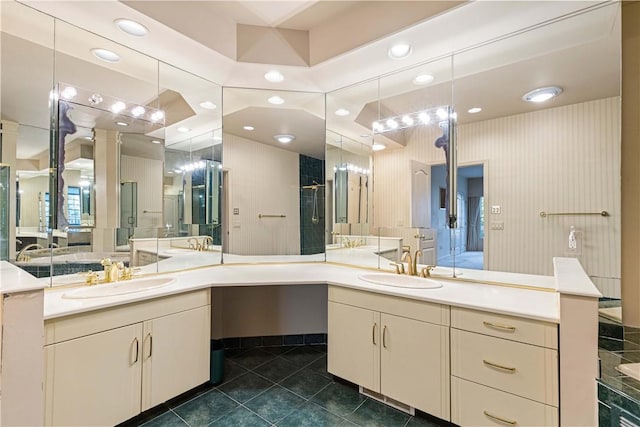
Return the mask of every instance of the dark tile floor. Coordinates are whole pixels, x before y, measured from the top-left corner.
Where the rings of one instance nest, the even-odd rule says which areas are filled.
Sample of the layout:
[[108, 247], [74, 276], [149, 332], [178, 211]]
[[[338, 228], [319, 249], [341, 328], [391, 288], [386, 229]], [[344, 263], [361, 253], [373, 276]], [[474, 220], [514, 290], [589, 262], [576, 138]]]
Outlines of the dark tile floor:
[[326, 345], [279, 347], [263, 347], [239, 350], [226, 350], [224, 382], [216, 387], [201, 387], [196, 396], [187, 401], [169, 402], [154, 411], [165, 411], [143, 424], [146, 427], [175, 426], [290, 426], [295, 427], [310, 426], [362, 426], [435, 427], [440, 425], [437, 420], [411, 416], [362, 395], [352, 385], [334, 381], [326, 367]]

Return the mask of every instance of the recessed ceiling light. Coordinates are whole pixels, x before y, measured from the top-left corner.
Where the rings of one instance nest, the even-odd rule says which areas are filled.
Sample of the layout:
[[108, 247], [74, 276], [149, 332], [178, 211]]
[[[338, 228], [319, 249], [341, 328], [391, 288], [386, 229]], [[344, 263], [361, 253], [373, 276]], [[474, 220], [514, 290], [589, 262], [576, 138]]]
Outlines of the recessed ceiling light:
[[128, 123], [119, 121], [114, 123], [118, 124], [116, 125], [123, 126], [128, 126]]
[[244, 128], [242, 129], [249, 131], [253, 131], [255, 128], [252, 126], [247, 125], [242, 127]]
[[295, 136], [294, 135], [286, 134], [282, 134], [278, 135], [274, 135], [273, 138], [279, 142], [285, 144], [292, 142], [295, 138]]
[[115, 63], [119, 61], [120, 61], [120, 56], [116, 53], [106, 49], [98, 48], [93, 48], [95, 49], [91, 49], [91, 52], [98, 58], [107, 62]]
[[128, 19], [121, 18], [114, 21], [115, 25], [121, 30], [126, 33], [133, 36], [140, 37], [147, 35], [149, 31], [145, 26], [135, 21]]
[[273, 96], [268, 98], [268, 102], [275, 105], [280, 105], [284, 103], [285, 101], [284, 99], [279, 96]]
[[403, 42], [394, 45], [389, 49], [388, 54], [391, 59], [403, 59], [407, 57], [411, 54], [412, 50], [412, 46], [410, 44]]
[[482, 108], [478, 107], [473, 107], [468, 110], [468, 113], [473, 114], [478, 113], [482, 111]]
[[336, 110], [334, 114], [338, 116], [346, 116], [350, 114], [350, 111], [344, 108], [338, 108], [340, 109]]
[[413, 79], [413, 83], [417, 85], [424, 85], [430, 83], [434, 80], [434, 76], [430, 74], [421, 74], [417, 76]]
[[379, 151], [384, 149], [387, 147], [383, 144], [379, 143], [373, 143], [372, 148], [373, 151]]
[[282, 73], [276, 70], [271, 70], [266, 73], [265, 73], [264, 77], [267, 81], [276, 83], [281, 82], [285, 79]]
[[199, 104], [202, 108], [212, 110], [217, 108], [217, 105], [211, 101], [204, 101]]
[[126, 104], [125, 103], [121, 101], [118, 101], [111, 105], [111, 111], [116, 114], [120, 113], [122, 111], [126, 108]]
[[562, 92], [562, 88], [555, 86], [551, 86], [549, 87], [537, 88], [523, 95], [522, 99], [527, 102], [540, 103], [548, 100], [558, 95]]
[[186, 127], [179, 127], [178, 126], [177, 131], [181, 133], [186, 133], [190, 131], [190, 128]]
[[151, 143], [156, 144], [161, 144], [161, 141], [155, 140], [151, 140]]

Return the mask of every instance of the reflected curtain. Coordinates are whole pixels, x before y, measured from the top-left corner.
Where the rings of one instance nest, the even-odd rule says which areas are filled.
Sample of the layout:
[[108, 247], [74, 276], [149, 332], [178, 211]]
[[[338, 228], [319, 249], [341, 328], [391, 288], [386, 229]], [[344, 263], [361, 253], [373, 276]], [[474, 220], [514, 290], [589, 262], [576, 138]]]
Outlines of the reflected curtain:
[[468, 197], [468, 212], [469, 218], [468, 218], [467, 247], [467, 251], [481, 251], [483, 250], [480, 239], [480, 197]]

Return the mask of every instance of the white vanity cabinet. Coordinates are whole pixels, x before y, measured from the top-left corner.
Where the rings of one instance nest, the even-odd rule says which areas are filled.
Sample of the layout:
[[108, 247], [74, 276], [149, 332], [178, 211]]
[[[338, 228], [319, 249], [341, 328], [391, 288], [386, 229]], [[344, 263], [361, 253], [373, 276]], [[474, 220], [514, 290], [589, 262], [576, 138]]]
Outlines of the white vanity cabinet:
[[207, 381], [209, 377], [210, 305], [210, 291], [207, 289], [49, 320], [45, 322], [45, 425], [85, 426], [90, 425], [114, 425]]
[[329, 286], [328, 325], [328, 372], [357, 384], [369, 394], [396, 405], [413, 407], [444, 419], [449, 419], [450, 408], [449, 395], [449, 307], [441, 305], [333, 286]]
[[507, 425], [530, 426], [557, 426], [559, 422], [558, 414], [559, 398], [558, 373], [558, 332], [555, 324], [461, 308], [451, 307], [451, 370], [452, 408], [451, 421], [462, 426], [502, 426]]

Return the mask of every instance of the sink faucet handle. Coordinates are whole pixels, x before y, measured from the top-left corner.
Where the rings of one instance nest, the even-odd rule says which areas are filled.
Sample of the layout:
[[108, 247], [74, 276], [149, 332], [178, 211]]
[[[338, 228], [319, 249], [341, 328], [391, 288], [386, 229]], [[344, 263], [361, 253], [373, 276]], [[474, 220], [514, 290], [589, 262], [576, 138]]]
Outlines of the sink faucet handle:
[[396, 274], [404, 274], [405, 270], [404, 269], [404, 265], [403, 263], [399, 263], [393, 262], [389, 264], [394, 267], [395, 267]]
[[98, 283], [98, 275], [97, 273], [90, 270], [87, 273], [86, 279], [85, 282], [88, 285], [94, 285]]
[[431, 277], [431, 271], [436, 267], [433, 265], [428, 265], [422, 269], [421, 272], [421, 277], [422, 277], [426, 278]]

